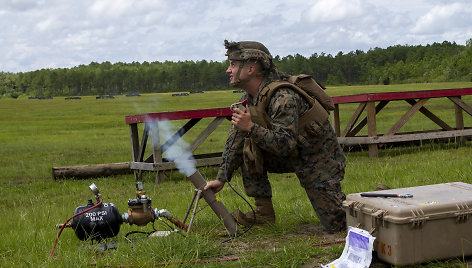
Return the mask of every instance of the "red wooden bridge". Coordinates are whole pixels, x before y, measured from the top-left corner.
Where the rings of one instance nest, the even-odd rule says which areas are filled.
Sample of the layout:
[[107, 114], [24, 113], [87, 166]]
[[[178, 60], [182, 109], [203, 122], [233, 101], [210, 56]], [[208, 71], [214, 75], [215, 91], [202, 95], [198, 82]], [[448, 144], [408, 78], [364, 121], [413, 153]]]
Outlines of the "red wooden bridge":
[[[340, 143], [346, 146], [357, 145], [368, 145], [370, 157], [378, 157], [378, 144], [384, 144], [401, 142], [445, 138], [458, 138], [461, 143], [464, 137], [472, 136], [472, 128], [466, 128], [464, 124], [463, 111], [472, 116], [472, 108], [462, 100], [462, 96], [472, 95], [472, 88], [451, 89], [378, 93], [372, 93], [332, 97], [336, 107], [332, 115], [332, 122]], [[175, 164], [163, 158], [163, 153], [187, 132], [204, 118], [214, 118], [190, 145], [190, 150], [192, 154], [225, 119], [229, 119], [232, 113], [229, 107], [219, 108], [165, 112], [141, 114], [126, 116], [125, 122], [129, 125], [133, 160], [130, 164], [131, 169], [135, 170], [135, 177], [140, 176], [141, 171], [156, 171], [156, 183], [163, 181], [163, 171], [175, 169]], [[404, 101], [409, 104], [410, 108], [406, 110], [401, 118], [397, 121], [384, 133], [377, 133], [377, 116], [390, 102]], [[437, 116], [432, 110], [424, 106], [431, 98], [448, 98], [453, 104], [453, 110], [455, 114], [455, 125], [451, 126]], [[418, 110], [441, 129], [435, 129], [404, 133], [398, 132]], [[166, 141], [161, 142], [159, 136], [159, 122], [170, 120], [189, 120]], [[202, 166], [215, 165], [221, 163], [221, 152], [208, 154], [194, 155], [197, 167]], [[343, 129], [340, 124], [340, 105], [358, 103], [357, 108]], [[144, 156], [149, 135], [151, 137], [152, 155], [146, 158]], [[144, 124], [141, 140], [138, 131], [138, 124]], [[358, 134], [367, 126], [367, 135]], [[360, 117], [365, 114], [361, 120]]]

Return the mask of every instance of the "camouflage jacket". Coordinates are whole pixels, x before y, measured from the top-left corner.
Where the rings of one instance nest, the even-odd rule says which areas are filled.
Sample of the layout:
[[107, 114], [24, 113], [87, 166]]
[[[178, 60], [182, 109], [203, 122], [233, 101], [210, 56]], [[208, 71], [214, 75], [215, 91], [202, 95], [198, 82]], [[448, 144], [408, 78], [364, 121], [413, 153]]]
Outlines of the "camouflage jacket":
[[[336, 136], [328, 120], [321, 127], [318, 133], [307, 136], [302, 143], [299, 138], [298, 127], [300, 116], [310, 108], [308, 103], [300, 95], [290, 88], [280, 88], [272, 97], [267, 108], [267, 113], [271, 119], [270, 129], [264, 128], [257, 123], [249, 136], [247, 132], [237, 130], [232, 125], [223, 153], [223, 160], [216, 178], [221, 181], [230, 181], [234, 171], [242, 165], [244, 139], [249, 138], [263, 151], [264, 159], [264, 167], [267, 171], [277, 173], [293, 172], [302, 173], [315, 173], [314, 176], [326, 179], [337, 176], [344, 176], [345, 158], [337, 141]], [[240, 100], [248, 99], [248, 106], [257, 104], [258, 95], [253, 98], [246, 94]], [[293, 151], [298, 151], [297, 156], [293, 156]], [[306, 172], [306, 167], [310, 167], [310, 171]]]

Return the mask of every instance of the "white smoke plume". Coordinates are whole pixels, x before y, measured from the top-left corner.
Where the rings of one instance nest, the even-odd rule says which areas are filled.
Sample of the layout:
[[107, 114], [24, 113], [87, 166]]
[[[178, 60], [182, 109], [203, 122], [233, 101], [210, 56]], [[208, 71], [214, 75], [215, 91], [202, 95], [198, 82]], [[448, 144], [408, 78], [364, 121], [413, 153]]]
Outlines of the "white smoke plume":
[[[180, 137], [174, 144], [167, 148], [164, 153], [165, 157], [168, 161], [173, 161], [180, 172], [186, 175], [187, 177], [191, 175], [196, 172], [196, 162], [194, 158], [192, 153], [188, 149], [189, 145]], [[154, 133], [159, 133], [161, 137], [163, 137], [165, 141], [169, 139], [173, 136], [172, 128], [172, 124], [168, 121], [160, 121], [156, 124], [150, 124], [151, 138], [152, 143], [156, 145], [157, 141], [152, 139], [157, 137]]]

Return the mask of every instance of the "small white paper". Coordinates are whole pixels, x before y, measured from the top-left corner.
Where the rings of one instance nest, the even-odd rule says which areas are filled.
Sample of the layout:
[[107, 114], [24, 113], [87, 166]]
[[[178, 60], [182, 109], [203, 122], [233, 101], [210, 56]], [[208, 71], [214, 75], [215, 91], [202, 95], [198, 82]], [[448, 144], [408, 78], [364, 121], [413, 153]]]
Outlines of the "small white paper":
[[349, 226], [349, 229], [344, 250], [340, 258], [326, 265], [321, 266], [324, 268], [367, 268], [370, 266], [372, 258], [373, 244], [375, 237], [372, 236], [365, 230]]

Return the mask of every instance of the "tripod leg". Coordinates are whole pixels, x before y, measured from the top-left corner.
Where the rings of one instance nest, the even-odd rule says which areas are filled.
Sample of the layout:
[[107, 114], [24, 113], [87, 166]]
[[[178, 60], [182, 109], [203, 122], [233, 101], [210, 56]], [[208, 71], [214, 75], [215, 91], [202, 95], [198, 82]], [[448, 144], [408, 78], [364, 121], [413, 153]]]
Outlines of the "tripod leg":
[[193, 204], [194, 204], [196, 196], [197, 196], [197, 192], [200, 190], [196, 189], [195, 188], [192, 200], [188, 208], [184, 218], [183, 221], [183, 223], [185, 223], [189, 213]]
[[188, 226], [187, 233], [190, 232], [196, 214], [196, 210], [198, 206], [199, 200], [202, 193], [202, 191], [201, 190], [197, 190], [196, 197], [196, 199], [194, 207], [190, 221]]

